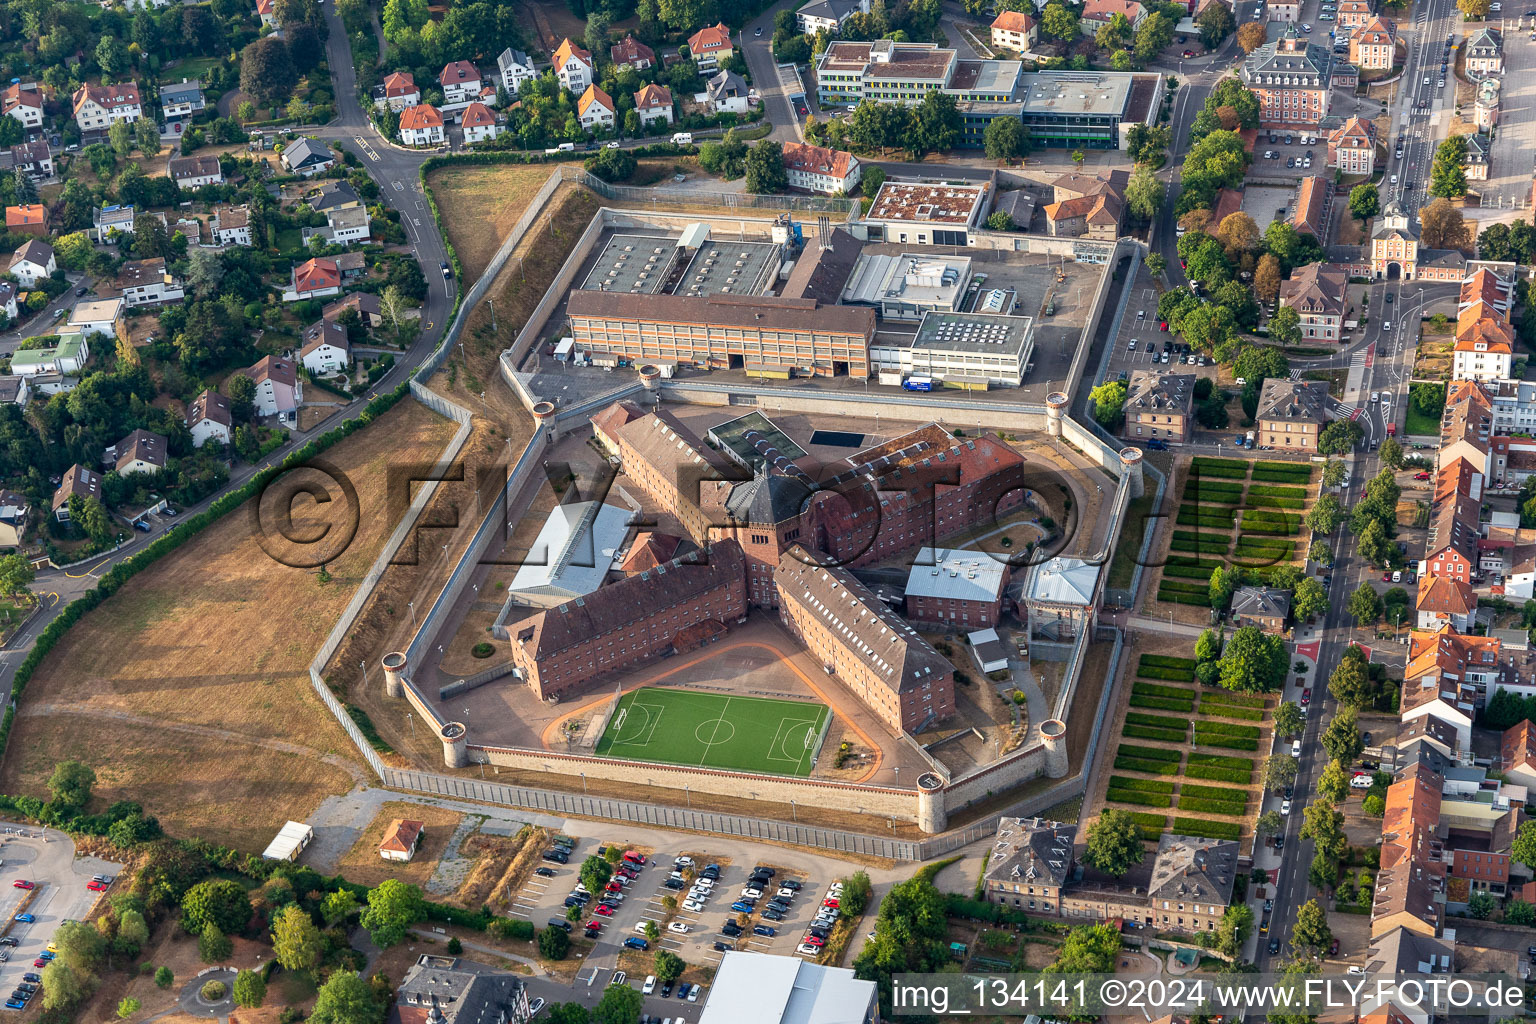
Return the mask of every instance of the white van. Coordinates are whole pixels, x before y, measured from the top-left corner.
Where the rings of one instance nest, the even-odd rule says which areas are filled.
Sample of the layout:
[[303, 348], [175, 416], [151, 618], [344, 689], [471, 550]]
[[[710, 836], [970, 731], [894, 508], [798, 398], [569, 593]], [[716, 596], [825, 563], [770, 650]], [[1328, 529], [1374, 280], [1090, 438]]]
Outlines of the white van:
[[1301, 741], [1298, 739], [1293, 741], [1291, 752], [1292, 756], [1297, 758], [1301, 757], [1302, 747]]
[[565, 143], [561, 143], [558, 148], [562, 152], [572, 152], [576, 149], [574, 143], [567, 142]]
[[678, 145], [689, 145], [693, 143], [693, 137], [691, 133], [687, 132], [679, 132], [672, 135], [671, 140], [672, 143]]

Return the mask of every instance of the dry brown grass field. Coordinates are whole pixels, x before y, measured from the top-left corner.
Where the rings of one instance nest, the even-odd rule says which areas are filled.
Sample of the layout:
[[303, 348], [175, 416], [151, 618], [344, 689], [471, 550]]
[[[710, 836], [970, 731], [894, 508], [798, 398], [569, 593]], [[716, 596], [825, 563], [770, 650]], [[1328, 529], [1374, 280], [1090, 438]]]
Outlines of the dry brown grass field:
[[427, 177], [446, 231], [464, 269], [467, 283], [477, 281], [537, 191], [557, 168], [553, 165], [516, 165], [449, 166], [432, 171]]
[[[100, 798], [138, 800], [173, 834], [203, 838], [258, 852], [286, 819], [303, 819], [325, 795], [346, 791], [363, 776], [354, 747], [312, 690], [306, 668], [404, 509], [387, 507], [387, 472], [390, 464], [433, 462], [453, 434], [453, 425], [408, 398], [373, 424], [332, 448], [323, 458], [354, 482], [360, 512], [355, 539], [325, 567], [331, 579], [322, 582], [319, 569], [290, 568], [271, 559], [259, 544], [247, 504], [138, 576], [77, 624], [33, 678], [23, 701], [0, 778], [7, 792], [41, 794], [54, 763], [76, 757], [96, 769]], [[321, 512], [337, 515], [341, 502], [319, 507], [300, 497], [294, 504], [290, 537], [322, 527]]]
[[[378, 813], [357, 842], [340, 861], [339, 870], [348, 880], [371, 886], [392, 878], [420, 886], [430, 878], [439, 860], [448, 852], [447, 843], [463, 818], [461, 813], [434, 806], [400, 801], [389, 801], [381, 805]], [[418, 820], [425, 824], [425, 832], [412, 860], [404, 863], [387, 861], [379, 856], [378, 847], [391, 823], [396, 819]]]

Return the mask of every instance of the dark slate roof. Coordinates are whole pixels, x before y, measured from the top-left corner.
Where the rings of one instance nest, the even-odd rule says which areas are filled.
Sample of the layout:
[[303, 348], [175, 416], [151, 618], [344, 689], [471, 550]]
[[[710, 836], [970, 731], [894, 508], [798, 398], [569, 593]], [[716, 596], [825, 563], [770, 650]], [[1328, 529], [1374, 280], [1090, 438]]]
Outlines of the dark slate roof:
[[1238, 847], [1236, 842], [1170, 834], [1164, 834], [1159, 841], [1158, 853], [1153, 866], [1148, 894], [1151, 899], [1173, 899], [1224, 904], [1230, 903], [1235, 878]]
[[1289, 612], [1291, 600], [1291, 591], [1283, 589], [1252, 586], [1242, 586], [1234, 593], [1231, 604], [1233, 615], [1273, 617], [1285, 618]]
[[986, 866], [986, 878], [1000, 882], [1049, 885], [1059, 887], [1065, 884], [1072, 870], [1076, 826], [1039, 819], [1004, 818], [999, 820], [997, 837]]
[[756, 525], [778, 524], [795, 518], [800, 514], [812, 492], [808, 486], [798, 479], [767, 471], [760, 467], [752, 480], [734, 484], [725, 502], [726, 511], [738, 521]]
[[840, 301], [843, 289], [862, 250], [864, 244], [845, 229], [837, 228], [832, 231], [829, 246], [822, 248], [813, 240], [808, 242], [793, 270], [782, 295], [788, 298], [810, 298], [824, 304], [835, 304]]

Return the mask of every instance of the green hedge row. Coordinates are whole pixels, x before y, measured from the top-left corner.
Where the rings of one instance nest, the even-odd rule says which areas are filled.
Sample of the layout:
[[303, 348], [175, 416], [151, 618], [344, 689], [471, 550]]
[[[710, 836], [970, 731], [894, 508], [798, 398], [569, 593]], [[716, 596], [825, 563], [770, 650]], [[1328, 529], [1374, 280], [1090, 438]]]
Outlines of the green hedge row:
[[1143, 664], [1138, 667], [1136, 675], [1148, 679], [1177, 682], [1192, 682], [1194, 678], [1194, 670], [1170, 666], [1160, 666]]
[[1191, 796], [1221, 802], [1247, 804], [1249, 796], [1245, 791], [1205, 786], [1185, 783], [1181, 785], [1180, 790], [1181, 796]]
[[1186, 730], [1189, 726], [1185, 720], [1137, 712], [1126, 712], [1125, 717], [1126, 724], [1146, 726], [1163, 729], [1176, 730]]
[[1165, 579], [1169, 578], [1180, 579], [1191, 579], [1203, 581], [1208, 584], [1214, 570], [1188, 566], [1172, 565], [1166, 565], [1163, 569]]
[[1144, 841], [1156, 842], [1167, 827], [1167, 816], [1142, 812], [1128, 812], [1141, 830], [1141, 836]]
[[1117, 755], [1132, 757], [1143, 760], [1178, 762], [1183, 752], [1166, 750], [1162, 748], [1150, 748], [1124, 744], [1120, 744], [1117, 748]]
[[1224, 567], [1225, 563], [1220, 560], [1202, 559], [1193, 556], [1171, 555], [1167, 559], [1167, 564], [1207, 569], [1209, 570]]
[[1159, 775], [1170, 775], [1179, 773], [1179, 765], [1175, 762], [1146, 761], [1125, 757], [1116, 757], [1112, 766], [1117, 770], [1127, 770]]
[[1305, 475], [1255, 469], [1251, 475], [1252, 481], [1285, 484], [1304, 484], [1310, 482], [1310, 472]]
[[1236, 840], [1242, 836], [1241, 825], [1222, 822], [1212, 822], [1194, 818], [1175, 817], [1173, 830], [1176, 834], [1196, 836], [1215, 839]]
[[1202, 692], [1202, 703], [1218, 703], [1253, 708], [1263, 708], [1266, 704], [1266, 697], [1234, 693], [1223, 690], [1209, 689]]
[[1227, 782], [1242, 785], [1251, 785], [1253, 772], [1249, 770], [1223, 768], [1192, 764], [1187, 766], [1183, 770], [1183, 774], [1189, 777]]
[[[1187, 738], [1187, 730], [1172, 731], [1133, 725], [1125, 725], [1121, 733], [1127, 737], [1153, 740], [1172, 743], [1184, 743]], [[1250, 749], [1256, 749], [1256, 745]]]
[[1157, 697], [1167, 697], [1177, 699], [1193, 699], [1197, 691], [1184, 687], [1171, 687], [1140, 681], [1133, 682], [1132, 693], [1138, 695]]
[[1288, 524], [1296, 521], [1300, 518], [1284, 512], [1263, 510], [1246, 510], [1243, 514], [1244, 521], [1264, 521]]
[[1164, 589], [1172, 592], [1194, 594], [1204, 596], [1209, 596], [1209, 584], [1175, 579], [1163, 580], [1160, 586]]
[[1253, 463], [1253, 469], [1275, 472], [1286, 472], [1306, 476], [1309, 480], [1314, 470], [1310, 465], [1285, 461], [1259, 460]]
[[1190, 679], [1192, 679], [1194, 670], [1199, 663], [1194, 659], [1188, 657], [1147, 654], [1142, 654], [1138, 661], [1138, 668], [1156, 667], [1180, 669], [1188, 670]]
[[1174, 539], [1198, 542], [1220, 543], [1224, 545], [1229, 544], [1231, 539], [1231, 531], [1222, 532], [1216, 531], [1178, 530], [1176, 529], [1173, 534]]
[[1263, 721], [1264, 711], [1255, 709], [1241, 708], [1228, 705], [1215, 705], [1207, 707], [1203, 703], [1199, 714], [1206, 715], [1214, 715], [1229, 718], [1239, 719], [1245, 721]]
[[1117, 776], [1112, 776], [1109, 784], [1110, 788], [1115, 788], [1147, 793], [1170, 794], [1174, 792], [1175, 783], [1158, 780], [1147, 780]]
[[1245, 522], [1242, 527], [1240, 542], [1250, 539], [1254, 535], [1258, 535], [1257, 539], [1261, 540], [1273, 537], [1286, 537], [1293, 536], [1299, 533], [1299, 525], [1292, 525], [1276, 523], [1260, 522], [1249, 523]]
[[1307, 493], [1305, 488], [1275, 486], [1252, 485], [1247, 488], [1247, 493], [1250, 498], [1258, 496], [1297, 499], [1306, 499]]
[[1230, 543], [1215, 544], [1208, 542], [1204, 543], [1192, 542], [1175, 539], [1170, 542], [1170, 550], [1178, 552], [1184, 552], [1192, 554], [1225, 554]]
[[405, 381], [370, 401], [360, 415], [311, 440], [285, 457], [280, 464], [258, 470], [247, 483], [219, 497], [203, 512], [184, 518], [142, 550], [124, 559], [103, 575], [97, 585], [73, 601], [40, 632], [29, 653], [16, 670], [11, 689], [12, 702], [0, 724], [0, 756], [4, 753], [15, 716], [16, 705], [38, 666], [79, 619], [102, 603], [135, 576], [206, 529], [262, 491], [278, 475], [313, 458], [369, 424], [409, 394], [409, 382]]
[[1259, 741], [1255, 739], [1240, 737], [1227, 734], [1202, 734], [1197, 737], [1197, 741], [1202, 745], [1211, 746], [1227, 749], [1257, 751]]
[[1203, 486], [1197, 496], [1186, 491], [1182, 499], [1187, 505], [1192, 504], [1198, 507], [1206, 506], [1213, 507], [1220, 511], [1225, 511], [1226, 507], [1240, 504], [1243, 501], [1241, 491], [1209, 493]]
[[1190, 481], [1186, 483], [1186, 490], [1190, 483], [1197, 479], [1203, 481], [1213, 478], [1222, 478], [1236, 480], [1244, 480], [1249, 476], [1246, 468], [1241, 469], [1211, 466], [1199, 467], [1191, 473]]
[[1254, 759], [1227, 755], [1222, 755], [1191, 752], [1188, 756], [1189, 764], [1222, 767], [1247, 770], [1252, 771], [1256, 765]]
[[1207, 813], [1235, 817], [1243, 817], [1246, 813], [1246, 807], [1227, 803], [1222, 803], [1206, 800], [1180, 797], [1178, 803], [1179, 809], [1202, 813]]
[[1208, 596], [1199, 596], [1191, 594], [1166, 591], [1160, 588], [1156, 599], [1161, 602], [1174, 603], [1195, 607], [1210, 607], [1210, 602]]
[[1176, 525], [1181, 526], [1211, 527], [1218, 530], [1225, 529], [1230, 530], [1236, 526], [1235, 514], [1219, 515], [1211, 513], [1202, 513], [1198, 509], [1192, 510], [1181, 509], [1175, 519]]
[[1187, 700], [1181, 700], [1170, 698], [1150, 697], [1133, 694], [1129, 699], [1129, 706], [1154, 710], [1175, 711], [1189, 713], [1193, 711], [1194, 705], [1193, 697]]
[[1247, 500], [1247, 505], [1254, 507], [1275, 508], [1299, 511], [1305, 508], [1307, 503], [1302, 499], [1275, 498], [1269, 497], [1256, 497], [1250, 496]]
[[1217, 468], [1238, 469], [1246, 473], [1249, 468], [1249, 463], [1245, 460], [1205, 456], [1197, 456], [1191, 460], [1191, 466], [1202, 469]]
[[1220, 734], [1246, 737], [1256, 739], [1260, 737], [1261, 731], [1258, 727], [1219, 722], [1208, 722], [1198, 721], [1193, 724], [1197, 734]]
[[1110, 788], [1107, 792], [1106, 798], [1111, 801], [1134, 804], [1145, 806], [1169, 808], [1173, 806], [1173, 800], [1170, 796]]
[[1289, 560], [1295, 548], [1295, 542], [1278, 542], [1244, 539], [1239, 541], [1234, 551], [1234, 557], [1251, 559], [1269, 564], [1278, 561]]

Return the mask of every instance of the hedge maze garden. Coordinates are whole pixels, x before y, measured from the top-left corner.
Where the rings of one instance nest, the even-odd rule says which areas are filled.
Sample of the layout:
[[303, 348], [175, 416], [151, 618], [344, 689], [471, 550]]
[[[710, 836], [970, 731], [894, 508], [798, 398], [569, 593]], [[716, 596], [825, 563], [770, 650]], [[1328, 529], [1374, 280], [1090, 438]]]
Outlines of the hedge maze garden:
[[1166, 563], [1163, 567], [1156, 596], [1158, 601], [1209, 608], [1209, 582], [1214, 568], [1233, 566], [1247, 570], [1258, 583], [1267, 567], [1294, 560], [1306, 550], [1301, 538], [1314, 467], [1306, 463], [1255, 461], [1198, 456], [1193, 458], [1181, 492]]
[[1256, 815], [1261, 782], [1259, 751], [1268, 709], [1265, 697], [1243, 695], [1203, 686], [1195, 682], [1195, 659], [1153, 654], [1140, 655], [1105, 796], [1106, 804], [1131, 812], [1149, 842], [1165, 832], [1237, 840], [1248, 830], [1250, 807]]

